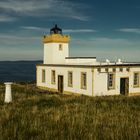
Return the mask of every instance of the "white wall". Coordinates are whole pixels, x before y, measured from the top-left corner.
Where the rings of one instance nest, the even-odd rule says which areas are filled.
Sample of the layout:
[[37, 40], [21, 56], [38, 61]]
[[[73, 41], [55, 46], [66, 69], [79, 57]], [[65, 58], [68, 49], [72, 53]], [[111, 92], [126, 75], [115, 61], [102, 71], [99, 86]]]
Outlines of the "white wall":
[[[129, 78], [129, 93], [140, 93], [140, 86], [135, 88], [133, 85], [133, 76], [134, 72], [140, 72], [140, 68], [130, 68], [130, 71], [127, 71], [124, 67], [122, 73], [119, 68], [116, 68], [115, 77], [115, 88], [113, 89], [108, 89], [107, 85], [108, 83], [108, 77], [106, 71], [105, 73], [105, 68], [101, 68], [102, 73], [98, 72], [97, 69], [95, 69], [94, 74], [94, 94], [95, 96], [108, 95], [119, 95], [120, 93], [120, 79], [123, 78]], [[112, 72], [112, 68], [109, 68], [109, 72]]]
[[[63, 75], [64, 85], [64, 91], [68, 92], [77, 93], [83, 94], [86, 95], [92, 96], [92, 73], [90, 68], [78, 68], [74, 67], [76, 68], [66, 67], [51, 67], [45, 66], [47, 67], [42, 66], [38, 66], [37, 69], [38, 73], [37, 78], [37, 86], [41, 86], [50, 88], [55, 89], [57, 90], [58, 88], [58, 75]], [[81, 72], [86, 72], [87, 74], [87, 89], [81, 89]], [[68, 87], [68, 71], [72, 71], [73, 73], [73, 87]], [[55, 84], [51, 84], [51, 70], [55, 70], [56, 74], [56, 82]], [[42, 81], [40, 77], [42, 77], [41, 73], [42, 69], [44, 69], [45, 67], [46, 73], [46, 84], [42, 83]]]
[[[45, 43], [44, 46], [44, 64], [64, 64], [65, 62], [65, 57], [68, 57], [69, 55], [69, 50], [68, 43]], [[63, 48], [62, 50], [59, 50], [59, 44], [62, 44]]]
[[133, 73], [135, 72], [139, 72], [140, 75], [140, 68], [131, 68], [130, 77], [130, 85], [129, 83], [130, 91], [128, 92], [133, 93], [140, 93], [140, 77], [139, 80], [139, 87], [134, 87], [133, 84]]
[[107, 94], [108, 90], [107, 92], [107, 73], [99, 73], [96, 68], [94, 71], [94, 96], [101, 96]]
[[[44, 68], [45, 72], [46, 75], [46, 67], [44, 66], [40, 67], [36, 67], [36, 85], [38, 86], [42, 86], [43, 87], [47, 84], [43, 83], [42, 82], [42, 71]], [[46, 78], [46, 80], [47, 80], [47, 79]]]
[[117, 71], [119, 72], [116, 72], [116, 92], [119, 93], [120, 93], [120, 79], [123, 78], [129, 78], [129, 93], [138, 93], [139, 92], [140, 94], [140, 86], [138, 87], [134, 87], [133, 84], [133, 79], [134, 81], [133, 77], [134, 79], [133, 75], [134, 77], [134, 72], [140, 72], [140, 68], [130, 68], [130, 69], [129, 73], [127, 70], [126, 72], [126, 68], [123, 68], [123, 72], [120, 72], [119, 69]]
[[[136, 72], [140, 72], [140, 68], [130, 68], [130, 71], [126, 71], [126, 67], [125, 69], [124, 67], [122, 72], [120, 72], [119, 68], [116, 68], [115, 77], [115, 88], [113, 89], [108, 89], [108, 85], [107, 87], [108, 81], [108, 75], [106, 71], [105, 73], [105, 68], [102, 68], [101, 71], [102, 71], [101, 73], [97, 71], [97, 68], [94, 69], [94, 73], [92, 73], [92, 69], [90, 68], [86, 68], [68, 67], [58, 67], [42, 66], [38, 66], [37, 69], [38, 74], [37, 75], [37, 86], [52, 88], [57, 90], [58, 88], [58, 75], [63, 75], [64, 79], [64, 91], [72, 92], [74, 93], [78, 93], [91, 96], [113, 95], [119, 95], [120, 93], [120, 79], [123, 78], [129, 78], [129, 93], [140, 93], [140, 86], [136, 88], [134, 87], [133, 86], [133, 73]], [[86, 72], [87, 74], [87, 89], [81, 89], [81, 72]], [[68, 71], [72, 71], [73, 73], [73, 87], [68, 87]], [[55, 70], [56, 72], [56, 82], [55, 84], [51, 84], [51, 70]], [[44, 83], [42, 83], [42, 69], [45, 69], [46, 73], [46, 82]], [[109, 72], [112, 72], [112, 68], [109, 68]], [[92, 82], [93, 78], [95, 80]]]
[[82, 63], [86, 64], [84, 63], [93, 63], [91, 64], [95, 63], [96, 65], [96, 58], [88, 58], [90, 59], [86, 58], [87, 59], [83, 58], [73, 58], [75, 59], [69, 58], [71, 59], [66, 59], [66, 63], [70, 64], [68, 63], [74, 63], [78, 64]]

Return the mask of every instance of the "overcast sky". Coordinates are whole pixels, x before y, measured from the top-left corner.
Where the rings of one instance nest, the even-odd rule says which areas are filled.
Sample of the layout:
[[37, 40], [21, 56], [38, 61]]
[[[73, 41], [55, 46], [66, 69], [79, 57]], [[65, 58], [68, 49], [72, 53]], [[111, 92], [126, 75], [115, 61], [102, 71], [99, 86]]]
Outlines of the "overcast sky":
[[48, 34], [50, 29], [56, 24], [63, 30], [63, 34], [68, 34], [71, 36], [70, 51], [70, 56], [95, 56], [100, 60], [106, 59], [115, 60], [119, 58], [123, 59], [125, 61], [140, 61], [140, 0], [23, 0], [0, 0], [0, 61], [5, 60], [41, 60], [43, 57], [43, 48], [42, 37], [44, 34]]

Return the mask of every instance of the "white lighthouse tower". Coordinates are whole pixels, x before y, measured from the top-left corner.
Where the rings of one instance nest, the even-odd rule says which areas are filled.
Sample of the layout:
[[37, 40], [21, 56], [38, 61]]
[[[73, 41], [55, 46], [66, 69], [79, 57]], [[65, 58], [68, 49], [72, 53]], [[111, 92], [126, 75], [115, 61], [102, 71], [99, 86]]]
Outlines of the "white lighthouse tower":
[[62, 33], [62, 29], [61, 29], [55, 25], [55, 27], [50, 30], [50, 35], [44, 36], [43, 40], [44, 46], [44, 62], [42, 63], [47, 64], [64, 64], [65, 62], [65, 58], [68, 57], [69, 57], [69, 45], [70, 37], [67, 35], [63, 35]]

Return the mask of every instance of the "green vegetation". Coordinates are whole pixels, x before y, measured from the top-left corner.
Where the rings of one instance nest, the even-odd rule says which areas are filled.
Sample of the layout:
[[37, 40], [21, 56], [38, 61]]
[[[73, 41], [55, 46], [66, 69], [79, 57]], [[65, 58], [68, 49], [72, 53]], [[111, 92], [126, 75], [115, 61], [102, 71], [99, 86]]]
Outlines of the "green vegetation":
[[0, 84], [0, 140], [63, 140], [112, 140], [136, 140], [140, 139], [140, 96], [134, 97], [117, 96], [111, 97], [100, 97], [72, 96], [60, 95], [44, 92], [38, 89], [32, 84], [22, 84], [18, 85], [16, 84], [12, 86], [13, 98], [13, 102], [9, 104], [3, 104], [4, 96], [4, 85]]

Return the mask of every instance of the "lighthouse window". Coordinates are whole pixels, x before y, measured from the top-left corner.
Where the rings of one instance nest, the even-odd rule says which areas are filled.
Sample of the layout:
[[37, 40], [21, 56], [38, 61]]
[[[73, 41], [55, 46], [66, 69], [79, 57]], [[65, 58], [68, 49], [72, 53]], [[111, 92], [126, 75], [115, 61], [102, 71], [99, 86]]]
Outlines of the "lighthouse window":
[[113, 73], [109, 73], [108, 76], [108, 89], [114, 89], [115, 85], [115, 75]]
[[42, 83], [45, 83], [45, 70], [43, 68], [42, 73]]
[[61, 44], [59, 44], [59, 50], [62, 51], [63, 49], [63, 45]]
[[138, 87], [139, 85], [139, 73], [134, 73], [134, 80], [133, 81], [134, 87]]

